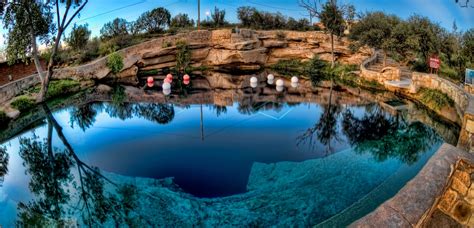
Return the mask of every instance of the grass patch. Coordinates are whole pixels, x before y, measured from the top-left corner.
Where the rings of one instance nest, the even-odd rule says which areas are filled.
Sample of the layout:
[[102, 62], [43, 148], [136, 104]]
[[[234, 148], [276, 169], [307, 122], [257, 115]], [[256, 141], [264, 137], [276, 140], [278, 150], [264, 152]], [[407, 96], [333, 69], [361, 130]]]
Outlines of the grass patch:
[[58, 80], [54, 81], [51, 81], [51, 82], [48, 88], [47, 94], [47, 98], [52, 98], [57, 97], [61, 95], [65, 95], [77, 92], [78, 88], [80, 85], [80, 83], [76, 81], [72, 80]]
[[16, 98], [15, 99], [11, 104], [12, 107], [20, 111], [20, 112], [24, 112], [31, 109], [36, 105], [34, 100], [28, 96], [24, 95], [23, 95]]
[[419, 92], [420, 100], [426, 105], [431, 108], [435, 110], [440, 110], [444, 107], [451, 107], [454, 105], [454, 101], [446, 94], [436, 89], [420, 88]]

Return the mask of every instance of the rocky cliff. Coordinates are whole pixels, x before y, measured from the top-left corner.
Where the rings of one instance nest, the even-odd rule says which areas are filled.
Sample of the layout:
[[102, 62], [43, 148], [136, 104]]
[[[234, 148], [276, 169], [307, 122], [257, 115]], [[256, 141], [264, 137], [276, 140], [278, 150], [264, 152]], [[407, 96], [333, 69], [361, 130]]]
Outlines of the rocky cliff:
[[[124, 67], [122, 72], [114, 77], [105, 65], [106, 57], [97, 60], [88, 64], [78, 67], [64, 68], [56, 71], [54, 77], [58, 79], [63, 78], [73, 78], [80, 80], [100, 79], [116, 77], [125, 82], [136, 82], [136, 76], [138, 71], [156, 70], [176, 66], [176, 43], [183, 40], [188, 44], [191, 51], [193, 67], [206, 66], [212, 69], [225, 69], [256, 70], [275, 63], [279, 60], [296, 58], [304, 60], [308, 60], [316, 54], [323, 60], [331, 60], [331, 45], [329, 35], [322, 32], [268, 31], [258, 31], [243, 29], [236, 33], [229, 29], [209, 31], [196, 31], [159, 38], [124, 49], [118, 52], [124, 57]], [[370, 49], [362, 49], [356, 53], [352, 53], [349, 49], [349, 41], [345, 38], [335, 40], [335, 55], [337, 61], [349, 64], [359, 64], [370, 55]]]

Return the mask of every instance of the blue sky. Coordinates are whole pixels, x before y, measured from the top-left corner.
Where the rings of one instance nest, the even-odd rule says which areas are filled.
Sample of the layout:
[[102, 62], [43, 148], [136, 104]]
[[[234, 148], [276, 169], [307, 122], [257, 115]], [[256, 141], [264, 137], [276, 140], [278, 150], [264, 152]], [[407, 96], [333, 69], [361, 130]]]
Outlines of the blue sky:
[[[457, 25], [460, 30], [465, 30], [474, 27], [474, 8], [463, 8], [455, 4], [454, 0], [338, 0], [342, 3], [353, 3], [356, 7], [357, 11], [371, 11], [378, 10], [395, 14], [403, 18], [407, 18], [411, 15], [416, 14], [427, 16], [444, 27], [448, 29], [452, 28], [453, 21], [456, 21]], [[186, 13], [196, 20], [197, 16], [197, 0], [89, 0], [88, 4], [82, 12], [79, 18], [74, 21], [78, 24], [88, 24], [94, 35], [98, 35], [103, 24], [117, 17], [121, 17], [130, 21], [134, 20], [142, 13], [153, 8], [163, 6], [169, 10], [172, 15], [180, 13]], [[226, 19], [232, 22], [237, 22], [236, 9], [240, 6], [253, 6], [262, 10], [275, 12], [278, 11], [285, 15], [297, 18], [306, 17], [307, 14], [305, 10], [298, 6], [297, 0], [201, 0], [201, 18], [206, 19], [206, 11], [211, 11], [216, 6], [221, 9], [225, 9], [227, 13]], [[0, 37], [0, 47], [3, 43], [3, 37]], [[6, 31], [1, 30], [2, 34]]]

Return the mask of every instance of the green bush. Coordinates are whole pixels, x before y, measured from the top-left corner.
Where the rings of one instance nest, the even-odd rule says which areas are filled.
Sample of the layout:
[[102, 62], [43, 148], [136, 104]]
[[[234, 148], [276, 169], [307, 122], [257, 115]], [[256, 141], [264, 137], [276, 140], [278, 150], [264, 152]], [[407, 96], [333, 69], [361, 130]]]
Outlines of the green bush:
[[286, 36], [285, 32], [281, 31], [277, 31], [276, 34], [276, 38], [279, 40], [283, 40], [287, 37]]
[[172, 46], [172, 42], [170, 41], [164, 41], [162, 44], [162, 48], [167, 48]]
[[9, 121], [10, 123], [10, 118], [8, 117], [4, 111], [0, 110], [0, 129], [3, 129], [8, 126]]
[[177, 51], [176, 56], [176, 69], [179, 71], [186, 71], [191, 61], [191, 52], [189, 47], [186, 41], [183, 41], [181, 40], [176, 42], [176, 47]]
[[313, 86], [317, 86], [321, 81], [328, 79], [330, 75], [328, 74], [327, 67], [327, 63], [319, 58], [316, 54], [309, 62], [305, 70], [305, 72], [310, 78], [311, 82]]
[[420, 100], [426, 105], [431, 108], [437, 110], [441, 110], [443, 107], [452, 106], [454, 105], [454, 101], [446, 94], [440, 91], [435, 89], [421, 88], [419, 92], [420, 96], [421, 96]]
[[35, 101], [31, 98], [25, 95], [23, 95], [16, 98], [15, 99], [11, 104], [12, 107], [22, 112], [26, 111], [34, 107], [35, 105]]
[[50, 82], [47, 93], [47, 98], [51, 98], [58, 97], [58, 96], [70, 94], [77, 91], [80, 84], [79, 82], [72, 80], [56, 80]]
[[439, 70], [439, 75], [449, 78], [457, 82], [461, 82], [464, 78], [458, 74], [458, 73], [455, 69], [451, 68], [450, 67], [443, 64], [442, 64]]
[[106, 62], [107, 67], [111, 70], [112, 73], [116, 74], [120, 72], [123, 68], [124, 67], [123, 58], [121, 55], [116, 52], [107, 57], [107, 64]]
[[112, 98], [112, 103], [116, 105], [120, 105], [123, 104], [126, 97], [125, 90], [122, 86], [118, 85], [117, 85], [112, 89], [112, 93], [111, 100]]
[[120, 48], [116, 42], [113, 42], [116, 40], [107, 40], [109, 41], [102, 42], [100, 43], [98, 53], [99, 51], [99, 55], [104, 56], [114, 53], [116, 51]]

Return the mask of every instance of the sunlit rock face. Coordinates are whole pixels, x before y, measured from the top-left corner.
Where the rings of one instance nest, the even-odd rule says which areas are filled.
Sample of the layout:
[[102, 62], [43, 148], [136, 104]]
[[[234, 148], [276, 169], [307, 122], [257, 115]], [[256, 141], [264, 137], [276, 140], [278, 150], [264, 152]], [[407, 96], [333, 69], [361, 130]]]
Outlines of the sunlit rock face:
[[[119, 51], [124, 59], [124, 66], [122, 72], [116, 75], [112, 74], [106, 66], [106, 57], [94, 61], [82, 66], [59, 69], [55, 72], [54, 78], [73, 78], [79, 80], [102, 79], [111, 79], [118, 78], [125, 83], [136, 84], [136, 80], [126, 80], [127, 77], [135, 77], [138, 71], [159, 70], [176, 66], [176, 42], [183, 41], [187, 43], [191, 53], [191, 66], [205, 66], [216, 69], [258, 70], [265, 66], [271, 65], [283, 59], [297, 59], [308, 60], [316, 54], [323, 60], [331, 61], [331, 45], [329, 35], [319, 31], [305, 32], [283, 31], [258, 31], [246, 29], [241, 29], [237, 34], [228, 29], [210, 31], [197, 31], [154, 39]], [[370, 55], [370, 50], [362, 47], [357, 53], [352, 53], [349, 48], [349, 41], [345, 38], [336, 38], [334, 49], [336, 60], [346, 64], [359, 64]]]

